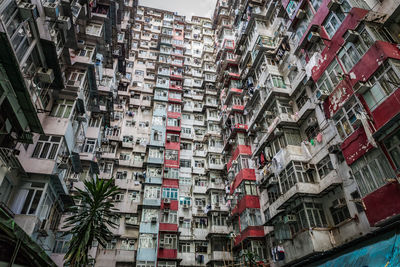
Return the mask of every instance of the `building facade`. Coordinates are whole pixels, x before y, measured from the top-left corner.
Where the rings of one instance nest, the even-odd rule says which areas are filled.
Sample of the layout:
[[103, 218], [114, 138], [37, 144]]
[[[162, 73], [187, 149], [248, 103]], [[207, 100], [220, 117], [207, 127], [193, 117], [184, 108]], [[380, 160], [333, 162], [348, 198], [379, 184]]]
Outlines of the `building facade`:
[[[394, 230], [400, 209], [399, 163], [399, 89], [400, 84], [399, 1], [350, 0], [276, 1], [250, 0], [218, 0], [212, 18], [193, 17], [189, 20], [177, 13], [141, 6], [135, 0], [113, 1], [89, 1], [21, 2], [6, 0], [0, 3], [0, 185], [1, 243], [11, 246], [1, 246], [0, 261], [26, 265], [43, 266], [62, 266], [69, 236], [63, 236], [67, 208], [74, 204], [72, 197], [89, 176], [114, 180], [120, 191], [114, 200], [120, 217], [106, 248], [94, 243], [90, 252], [91, 266], [183, 267], [194, 266], [250, 266], [252, 261], [261, 266], [326, 266], [331, 263], [349, 263], [351, 255], [397, 266], [393, 258], [367, 252], [395, 246], [398, 231]], [[354, 252], [353, 243], [365, 249]]]

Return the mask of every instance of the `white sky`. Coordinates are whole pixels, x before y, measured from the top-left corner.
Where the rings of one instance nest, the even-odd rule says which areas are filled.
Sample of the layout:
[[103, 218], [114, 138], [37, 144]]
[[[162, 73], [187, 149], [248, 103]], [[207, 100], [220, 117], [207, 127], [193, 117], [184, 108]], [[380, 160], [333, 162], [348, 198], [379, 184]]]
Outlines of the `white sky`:
[[161, 9], [176, 12], [180, 15], [186, 16], [186, 20], [190, 20], [191, 16], [212, 17], [217, 0], [139, 0], [139, 5]]

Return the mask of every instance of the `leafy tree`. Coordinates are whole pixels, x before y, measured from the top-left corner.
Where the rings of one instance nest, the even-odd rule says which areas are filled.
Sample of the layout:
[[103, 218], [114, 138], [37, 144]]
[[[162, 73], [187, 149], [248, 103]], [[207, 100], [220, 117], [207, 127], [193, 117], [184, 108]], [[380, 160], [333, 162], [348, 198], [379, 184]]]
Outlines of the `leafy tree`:
[[66, 264], [72, 267], [83, 266], [88, 266], [88, 253], [92, 246], [94, 240], [105, 248], [107, 242], [112, 239], [112, 233], [108, 227], [116, 228], [118, 226], [113, 220], [119, 218], [119, 214], [115, 212], [114, 204], [113, 200], [118, 192], [118, 187], [114, 185], [114, 180], [100, 180], [96, 175], [96, 179], [92, 177], [88, 180], [84, 181], [84, 190], [77, 189], [78, 193], [73, 197], [76, 204], [67, 209], [73, 214], [65, 220], [66, 224], [63, 228], [67, 230], [64, 235], [72, 235], [72, 239], [68, 242], [68, 250], [64, 258]]

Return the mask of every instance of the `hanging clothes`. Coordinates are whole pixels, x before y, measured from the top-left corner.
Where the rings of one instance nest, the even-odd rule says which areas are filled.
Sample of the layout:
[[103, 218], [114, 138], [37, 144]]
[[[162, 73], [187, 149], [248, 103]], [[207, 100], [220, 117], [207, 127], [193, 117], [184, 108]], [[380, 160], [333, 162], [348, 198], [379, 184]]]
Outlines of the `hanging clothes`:
[[265, 164], [265, 157], [264, 152], [261, 152], [260, 155], [260, 162], [261, 166], [264, 166]]
[[322, 142], [322, 133], [318, 133], [318, 135], [316, 137], [317, 142], [320, 143]]

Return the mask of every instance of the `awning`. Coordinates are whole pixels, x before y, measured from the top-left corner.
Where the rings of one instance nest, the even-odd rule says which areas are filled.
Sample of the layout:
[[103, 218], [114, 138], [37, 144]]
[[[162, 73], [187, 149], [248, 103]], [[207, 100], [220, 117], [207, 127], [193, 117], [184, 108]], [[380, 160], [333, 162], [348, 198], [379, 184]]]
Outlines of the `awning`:
[[309, 266], [322, 267], [334, 267], [338, 266], [343, 267], [383, 266], [388, 267], [396, 267], [400, 266], [400, 240], [399, 231], [392, 231], [359, 243], [359, 244], [346, 251], [347, 253], [333, 259], [329, 260], [321, 264], [311, 265]]
[[[28, 256], [31, 260], [32, 266], [44, 266], [55, 267], [57, 266], [39, 245], [31, 239], [25, 231], [17, 225], [13, 219], [9, 216], [7, 212], [0, 208], [0, 231], [2, 238], [7, 237], [11, 240], [16, 242], [21, 241], [21, 246], [18, 253], [24, 253], [24, 256]], [[12, 253], [9, 257], [11, 258]], [[8, 244], [11, 246], [13, 244]]]

